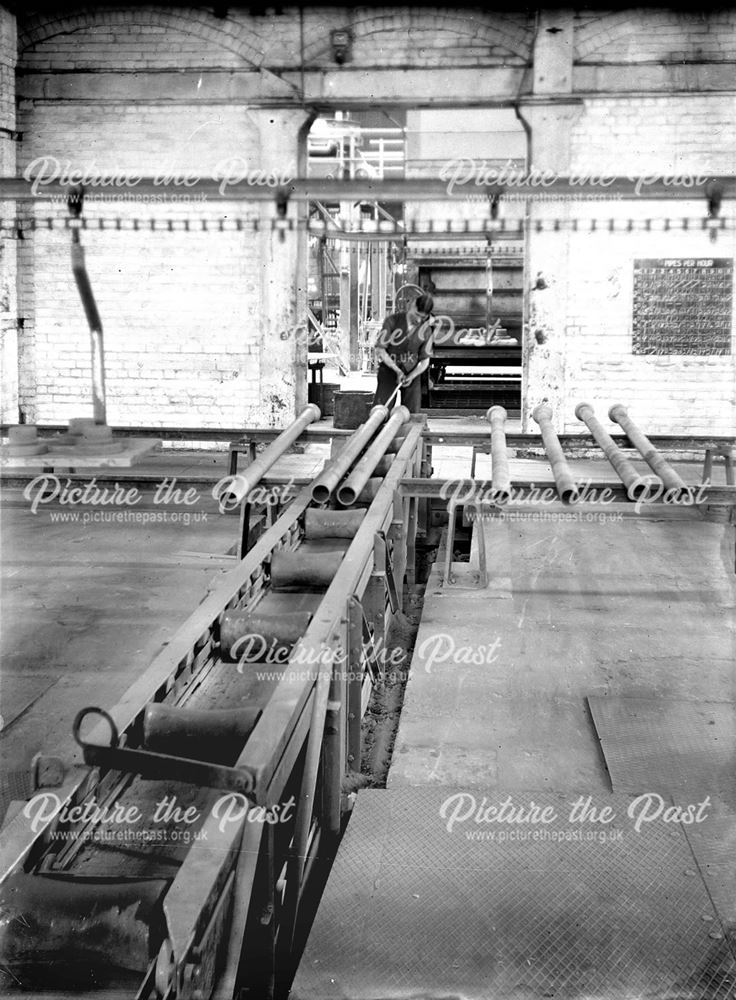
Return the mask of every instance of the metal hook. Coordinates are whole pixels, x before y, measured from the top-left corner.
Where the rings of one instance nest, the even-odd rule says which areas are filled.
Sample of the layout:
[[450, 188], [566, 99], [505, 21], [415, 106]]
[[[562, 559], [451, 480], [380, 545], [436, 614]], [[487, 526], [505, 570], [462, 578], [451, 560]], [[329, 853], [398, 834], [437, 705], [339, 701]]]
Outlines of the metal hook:
[[721, 225], [721, 221], [719, 217], [722, 204], [723, 192], [722, 186], [717, 181], [712, 181], [705, 187], [705, 192], [707, 200], [708, 212], [706, 224], [710, 231], [710, 238], [711, 242], [715, 242], [717, 238], [717, 231]]
[[285, 242], [285, 230], [289, 227], [289, 221], [287, 215], [289, 200], [289, 194], [283, 189], [278, 189], [276, 196], [276, 210], [277, 214], [274, 223], [274, 227], [279, 233], [279, 242]]

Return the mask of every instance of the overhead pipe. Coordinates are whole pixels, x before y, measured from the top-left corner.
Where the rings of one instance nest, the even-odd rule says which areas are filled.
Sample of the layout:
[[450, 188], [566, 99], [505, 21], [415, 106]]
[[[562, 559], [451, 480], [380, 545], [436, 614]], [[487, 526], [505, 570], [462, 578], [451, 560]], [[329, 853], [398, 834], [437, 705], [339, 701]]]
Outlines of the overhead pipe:
[[307, 405], [301, 413], [245, 470], [234, 477], [224, 480], [226, 487], [216, 498], [222, 502], [227, 495], [227, 505], [234, 507], [245, 499], [250, 491], [254, 488], [273, 465], [300, 436], [308, 425], [321, 418], [321, 411], [316, 404], [311, 403]]
[[609, 410], [609, 418], [620, 425], [634, 446], [653, 471], [661, 480], [664, 486], [670, 495], [665, 497], [665, 502], [677, 502], [683, 494], [689, 495], [688, 486], [675, 470], [669, 465], [661, 454], [631, 419], [625, 406], [621, 404], [615, 404]]
[[511, 496], [511, 489], [505, 430], [505, 423], [507, 416], [507, 412], [505, 408], [499, 405], [494, 405], [486, 412], [486, 418], [491, 424], [492, 487], [491, 492], [492, 499], [498, 503], [507, 503]]
[[576, 407], [575, 414], [578, 419], [584, 422], [596, 442], [601, 448], [622, 482], [626, 488], [628, 498], [633, 501], [646, 502], [653, 494], [658, 495], [662, 487], [661, 480], [641, 476], [597, 418], [591, 405], [583, 402]]
[[358, 457], [371, 440], [380, 426], [387, 418], [390, 410], [384, 405], [376, 405], [371, 410], [368, 418], [351, 436], [342, 450], [327, 466], [312, 484], [312, 498], [315, 503], [326, 503], [342, 479]]
[[385, 427], [381, 430], [356, 466], [338, 489], [337, 498], [340, 504], [347, 507], [354, 504], [373, 474], [376, 466], [385, 455], [387, 447], [393, 440], [399, 430], [410, 418], [411, 414], [405, 406], [399, 405], [392, 413]]
[[[279, 200], [332, 202], [343, 201], [455, 201], [467, 197], [468, 179], [466, 175], [445, 180], [429, 178], [356, 179], [294, 178], [279, 187], [255, 186], [249, 177], [225, 178], [204, 177], [193, 179], [190, 190], [210, 203], [221, 201], [271, 201], [275, 205]], [[723, 200], [736, 197], [736, 174], [694, 177], [692, 185], [674, 184], [669, 177], [612, 176], [606, 180], [605, 196], [633, 200], [644, 197], [648, 200], [707, 200], [715, 185]], [[69, 187], [62, 180], [36, 175], [0, 178], [0, 199], [22, 199], [51, 200], [66, 196]], [[506, 179], [472, 179], [473, 194], [488, 197], [512, 194], [517, 197], [538, 197], [542, 175], [537, 171], [527, 171], [523, 176]], [[598, 179], [584, 180], [574, 176], [556, 176], [544, 186], [558, 195], [579, 195], [587, 192], [601, 194]], [[131, 175], [128, 186], [139, 195], [178, 193], [177, 180], [162, 181], [161, 177], [142, 177]], [[94, 179], [95, 188], [102, 192], [120, 185], [121, 177]]]
[[533, 419], [539, 424], [546, 453], [551, 466], [558, 494], [564, 503], [576, 502], [580, 494], [576, 483], [570, 470], [558, 437], [552, 425], [553, 412], [550, 406], [544, 403], [537, 406], [532, 413]]

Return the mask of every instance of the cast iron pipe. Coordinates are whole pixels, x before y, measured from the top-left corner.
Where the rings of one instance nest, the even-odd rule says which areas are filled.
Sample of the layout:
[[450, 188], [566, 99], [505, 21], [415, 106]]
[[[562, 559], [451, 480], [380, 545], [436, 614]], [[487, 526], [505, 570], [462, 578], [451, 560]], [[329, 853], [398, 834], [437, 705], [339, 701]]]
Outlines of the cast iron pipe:
[[344, 447], [315, 480], [312, 485], [312, 497], [314, 502], [322, 504], [327, 502], [339, 483], [361, 453], [371, 440], [379, 427], [388, 417], [389, 411], [385, 405], [376, 405], [371, 410], [368, 418], [350, 437]]
[[609, 411], [609, 419], [619, 424], [627, 435], [631, 442], [656, 475], [660, 478], [666, 489], [670, 494], [669, 498], [665, 496], [665, 502], [677, 502], [683, 494], [690, 495], [687, 485], [640, 430], [628, 415], [626, 407], [621, 404], [614, 404]]
[[543, 403], [535, 408], [532, 415], [534, 420], [539, 424], [547, 456], [551, 466], [558, 494], [564, 503], [575, 502], [579, 497], [579, 491], [568, 465], [567, 461], [556, 433], [551, 423], [553, 414], [551, 407]]
[[399, 405], [392, 413], [385, 427], [381, 430], [355, 467], [339, 488], [337, 494], [338, 503], [347, 507], [354, 504], [374, 472], [377, 464], [385, 455], [386, 449], [404, 423], [410, 419], [410, 413], [406, 407]]
[[252, 489], [256, 486], [271, 467], [299, 437], [309, 424], [321, 418], [321, 410], [314, 404], [308, 404], [301, 413], [242, 473], [237, 475], [231, 480], [226, 480], [228, 500], [234, 506], [244, 500]]
[[584, 422], [597, 443], [601, 448], [622, 482], [626, 488], [628, 498], [633, 501], [646, 501], [650, 496], [653, 488], [657, 495], [661, 490], [661, 482], [658, 478], [655, 482], [649, 477], [642, 477], [637, 471], [596, 417], [592, 406], [587, 403], [579, 403], [575, 410], [575, 414], [578, 419]]
[[505, 422], [508, 415], [505, 408], [496, 404], [487, 410], [486, 417], [491, 425], [492, 487], [492, 499], [498, 503], [506, 503], [511, 495], [511, 488], [505, 432]]
[[371, 503], [378, 494], [383, 483], [383, 478], [377, 477], [371, 477], [367, 482], [365, 486], [357, 498], [357, 503]]

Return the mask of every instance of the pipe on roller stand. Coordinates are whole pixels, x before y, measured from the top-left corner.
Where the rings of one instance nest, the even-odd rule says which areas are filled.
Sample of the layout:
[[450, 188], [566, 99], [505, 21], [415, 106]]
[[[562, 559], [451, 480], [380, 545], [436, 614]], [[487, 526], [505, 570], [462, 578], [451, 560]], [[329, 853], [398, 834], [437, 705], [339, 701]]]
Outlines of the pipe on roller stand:
[[385, 405], [376, 405], [371, 409], [369, 417], [351, 436], [342, 450], [327, 466], [314, 482], [312, 486], [312, 497], [314, 502], [322, 504], [327, 502], [335, 489], [358, 457], [371, 440], [379, 427], [388, 417], [389, 411]]
[[596, 417], [592, 406], [587, 403], [579, 403], [575, 410], [575, 414], [578, 419], [584, 422], [596, 442], [601, 448], [627, 490], [627, 496], [632, 501], [645, 501], [653, 495], [658, 495], [661, 490], [661, 480], [650, 477], [643, 477], [637, 471]]
[[236, 475], [228, 483], [226, 494], [229, 502], [233, 507], [242, 502], [273, 465], [299, 437], [310, 424], [320, 419], [322, 411], [314, 404], [308, 404], [301, 413], [243, 472]]
[[535, 408], [532, 415], [540, 427], [543, 441], [549, 462], [551, 466], [558, 494], [564, 503], [576, 502], [580, 494], [576, 483], [572, 475], [557, 435], [552, 425], [553, 412], [550, 406], [543, 403]]
[[509, 468], [505, 432], [505, 423], [507, 416], [506, 408], [495, 404], [486, 412], [486, 419], [491, 423], [492, 493], [491, 491], [492, 500], [497, 503], [506, 503], [510, 499], [511, 491]]
[[634, 446], [653, 471], [661, 480], [669, 495], [664, 497], [665, 502], [678, 502], [683, 494], [689, 495], [689, 489], [687, 485], [640, 430], [628, 415], [626, 407], [621, 404], [615, 404], [609, 410], [609, 418], [620, 425]]
[[340, 504], [347, 507], [354, 504], [373, 474], [377, 464], [384, 456], [387, 448], [396, 435], [398, 431], [410, 418], [410, 411], [400, 404], [394, 411], [389, 418], [385, 427], [381, 430], [355, 467], [339, 488], [337, 493], [337, 497]]

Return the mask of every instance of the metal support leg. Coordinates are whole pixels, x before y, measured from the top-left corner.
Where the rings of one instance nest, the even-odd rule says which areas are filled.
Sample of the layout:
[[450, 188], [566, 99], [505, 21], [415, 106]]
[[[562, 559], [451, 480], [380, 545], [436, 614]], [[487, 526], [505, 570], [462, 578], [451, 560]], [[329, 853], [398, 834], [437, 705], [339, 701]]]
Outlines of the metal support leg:
[[245, 502], [241, 505], [240, 524], [240, 529], [238, 558], [243, 559], [247, 553], [249, 548], [250, 521], [251, 519], [251, 503]]
[[452, 575], [452, 561], [454, 545], [455, 529], [455, 521], [457, 506], [456, 501], [451, 500], [448, 504], [448, 511], [449, 519], [446, 540], [446, 546], [445, 567], [442, 584], [449, 586], [455, 581]]
[[479, 570], [479, 588], [484, 589], [488, 586], [488, 580], [487, 561], [485, 541], [485, 535], [483, 530], [482, 513], [482, 508], [480, 505], [476, 510], [476, 519], [473, 526], [473, 530], [477, 532], [478, 544]]
[[362, 678], [361, 674], [363, 639], [363, 610], [357, 598], [352, 597], [348, 603], [347, 711], [347, 763], [350, 770], [360, 772], [362, 751], [361, 744], [361, 728]]
[[705, 452], [705, 457], [702, 476], [702, 483], [711, 482], [712, 473], [713, 451], [711, 448], [707, 448]]

